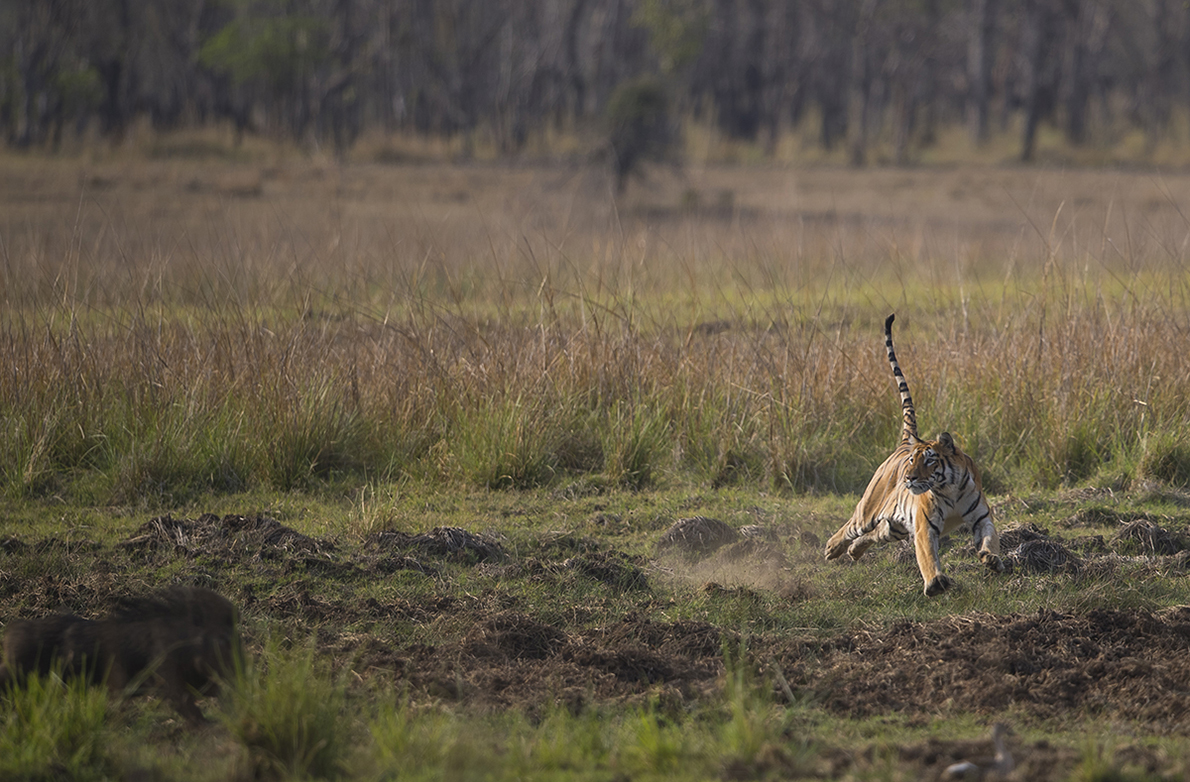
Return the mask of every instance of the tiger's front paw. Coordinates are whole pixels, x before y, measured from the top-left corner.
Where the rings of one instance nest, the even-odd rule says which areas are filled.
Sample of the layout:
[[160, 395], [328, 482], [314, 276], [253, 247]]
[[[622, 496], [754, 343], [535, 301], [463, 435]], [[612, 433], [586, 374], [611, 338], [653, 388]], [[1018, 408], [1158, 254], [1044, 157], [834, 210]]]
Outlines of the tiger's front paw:
[[953, 586], [953, 582], [950, 578], [943, 574], [939, 574], [925, 585], [924, 593], [928, 597], [932, 597], [941, 594], [949, 589]]
[[849, 548], [850, 542], [842, 534], [837, 534], [828, 541], [825, 551], [825, 556], [826, 560], [834, 560], [841, 556]]
[[979, 555], [984, 565], [990, 570], [996, 573], [1003, 573], [1006, 569], [1004, 563], [998, 555], [984, 552]]
[[872, 545], [872, 541], [865, 536], [857, 539], [849, 546], [847, 553], [852, 560], [857, 560], [861, 558], [868, 548]]

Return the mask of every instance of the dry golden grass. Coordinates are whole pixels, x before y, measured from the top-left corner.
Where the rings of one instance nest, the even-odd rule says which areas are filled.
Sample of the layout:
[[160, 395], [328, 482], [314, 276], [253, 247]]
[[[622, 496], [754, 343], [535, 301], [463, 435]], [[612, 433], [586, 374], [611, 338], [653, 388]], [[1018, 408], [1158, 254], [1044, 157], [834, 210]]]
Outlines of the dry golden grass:
[[581, 167], [331, 165], [285, 161], [265, 165], [166, 159], [98, 163], [8, 157], [0, 168], [4, 299], [0, 409], [6, 422], [4, 484], [18, 493], [75, 491], [88, 474], [93, 499], [122, 501], [265, 484], [286, 488], [341, 475], [418, 476], [499, 486], [538, 485], [565, 474], [592, 474], [637, 487], [669, 473], [719, 483], [750, 479], [802, 489], [858, 489], [892, 442], [898, 419], [879, 326], [888, 311], [899, 313], [896, 338], [925, 430], [951, 429], [986, 468], [994, 492], [1095, 479], [1124, 484], [1157, 469], [1160, 479], [1183, 479], [1190, 376], [1185, 354], [1189, 175], [1143, 172], [984, 168], [929, 170], [711, 167], [655, 172], [616, 203], [604, 173]]

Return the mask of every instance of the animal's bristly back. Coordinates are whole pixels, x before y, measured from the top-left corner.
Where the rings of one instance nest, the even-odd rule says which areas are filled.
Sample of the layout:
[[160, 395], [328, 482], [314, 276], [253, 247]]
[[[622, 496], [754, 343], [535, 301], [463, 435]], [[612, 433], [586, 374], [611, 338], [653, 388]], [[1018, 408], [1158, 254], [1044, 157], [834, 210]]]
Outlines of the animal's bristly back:
[[893, 344], [891, 327], [895, 317], [895, 313], [889, 315], [885, 322], [885, 333], [888, 358], [901, 399], [903, 423], [901, 437], [901, 444], [911, 443], [919, 439], [916, 420], [914, 404], [905, 378], [896, 358]]

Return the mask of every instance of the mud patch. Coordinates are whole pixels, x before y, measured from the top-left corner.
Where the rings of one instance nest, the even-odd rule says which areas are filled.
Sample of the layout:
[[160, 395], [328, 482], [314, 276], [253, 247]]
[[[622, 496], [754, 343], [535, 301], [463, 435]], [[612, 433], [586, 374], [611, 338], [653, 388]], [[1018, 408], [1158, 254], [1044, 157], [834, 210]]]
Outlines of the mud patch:
[[506, 658], [514, 660], [541, 660], [550, 657], [568, 644], [568, 638], [566, 633], [550, 625], [544, 624], [518, 612], [504, 612], [490, 618], [476, 627], [462, 643], [465, 653], [478, 658]]
[[609, 627], [579, 632], [569, 632], [517, 611], [501, 611], [478, 620], [472, 630], [456, 644], [409, 646], [397, 651], [382, 644], [361, 641], [357, 654], [359, 670], [384, 672], [408, 683], [414, 696], [447, 699], [479, 708], [520, 708], [533, 715], [550, 703], [561, 701], [570, 709], [593, 703], [636, 702], [645, 697], [657, 697], [680, 703], [711, 691], [722, 672], [722, 636], [714, 626], [699, 622], [658, 623], [632, 615]]
[[831, 712], [856, 717], [890, 713], [931, 715], [940, 712], [991, 714], [1010, 708], [1041, 718], [1059, 718], [1073, 713], [1110, 715], [1115, 719], [1146, 721], [1156, 732], [1184, 731], [1190, 722], [1190, 668], [1183, 663], [1190, 641], [1190, 606], [1160, 612], [1095, 610], [1082, 617], [1043, 611], [1035, 615], [968, 615], [927, 623], [905, 622], [880, 633], [852, 636], [852, 647], [831, 654], [820, 670], [788, 670], [789, 681], [800, 680]]

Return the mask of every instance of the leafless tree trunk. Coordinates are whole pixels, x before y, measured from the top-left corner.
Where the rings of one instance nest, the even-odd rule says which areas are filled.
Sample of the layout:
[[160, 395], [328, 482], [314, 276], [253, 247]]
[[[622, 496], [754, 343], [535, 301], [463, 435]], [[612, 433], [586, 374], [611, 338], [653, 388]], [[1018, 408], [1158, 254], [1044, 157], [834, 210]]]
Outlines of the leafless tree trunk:
[[967, 64], [968, 93], [966, 111], [969, 132], [974, 142], [981, 145], [987, 142], [989, 135], [989, 103], [991, 95], [991, 71], [994, 46], [993, 38], [998, 0], [967, 0], [968, 41]]
[[851, 47], [851, 65], [848, 106], [848, 147], [851, 164], [855, 166], [865, 166], [869, 139], [869, 124], [871, 117], [872, 64], [869, 50], [872, 22], [879, 0], [861, 0]]
[[1057, 20], [1054, 5], [1059, 0], [1024, 0], [1021, 54], [1024, 86], [1023, 109], [1025, 113], [1022, 140], [1021, 159], [1024, 163], [1034, 160], [1036, 144], [1036, 135], [1040, 121], [1051, 113], [1056, 99], [1056, 59], [1054, 55], [1058, 42]]

